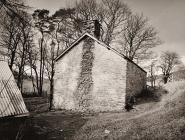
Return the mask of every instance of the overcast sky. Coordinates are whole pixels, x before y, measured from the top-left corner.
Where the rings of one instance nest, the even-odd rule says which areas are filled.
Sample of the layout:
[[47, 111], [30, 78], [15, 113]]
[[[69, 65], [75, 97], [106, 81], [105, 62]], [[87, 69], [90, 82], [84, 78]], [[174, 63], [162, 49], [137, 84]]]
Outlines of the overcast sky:
[[[161, 39], [163, 42], [163, 44], [159, 46], [154, 49], [156, 52], [160, 52], [168, 50], [177, 52], [182, 58], [185, 64], [185, 0], [122, 0], [131, 8], [133, 12], [142, 13], [149, 18], [150, 22], [157, 30]], [[44, 8], [50, 10], [51, 13], [53, 13], [60, 8], [68, 7], [73, 4], [76, 0], [26, 0], [29, 6], [36, 8]]]

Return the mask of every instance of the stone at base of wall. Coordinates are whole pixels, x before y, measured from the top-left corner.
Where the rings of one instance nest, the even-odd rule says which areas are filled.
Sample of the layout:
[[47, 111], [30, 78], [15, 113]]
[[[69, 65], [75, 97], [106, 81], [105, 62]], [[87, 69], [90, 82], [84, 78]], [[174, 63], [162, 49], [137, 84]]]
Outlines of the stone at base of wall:
[[53, 111], [52, 112], [58, 111], [67, 112], [81, 113], [86, 114], [92, 114], [99, 113], [101, 116], [101, 113], [117, 113], [126, 112], [125, 108], [113, 110], [85, 110], [81, 111], [83, 110], [72, 109], [66, 110], [67, 109], [63, 109], [59, 108], [61, 109], [57, 108], [59, 109], [56, 108], [51, 110]]

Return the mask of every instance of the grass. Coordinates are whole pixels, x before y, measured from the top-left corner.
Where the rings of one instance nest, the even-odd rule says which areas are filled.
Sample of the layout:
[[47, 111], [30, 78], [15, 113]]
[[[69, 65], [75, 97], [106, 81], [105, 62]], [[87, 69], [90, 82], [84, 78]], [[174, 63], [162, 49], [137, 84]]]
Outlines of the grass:
[[136, 96], [136, 102], [137, 100], [136, 104], [138, 105], [139, 104], [153, 102], [159, 102], [161, 100], [162, 96], [163, 95], [168, 93], [168, 91], [166, 89], [157, 87], [148, 87], [147, 90], [145, 90], [141, 93]]
[[28, 140], [48, 140], [52, 139], [59, 140], [70, 139], [74, 135], [76, 130], [80, 129], [85, 123], [87, 120], [82, 117], [79, 113], [71, 112], [56, 111], [54, 112], [47, 112], [35, 115], [28, 120], [27, 121], [26, 128], [24, 132], [23, 131], [24, 135], [23, 139]]
[[28, 98], [24, 98], [25, 103], [27, 107], [27, 108], [30, 112], [39, 113], [48, 111], [49, 107], [49, 98], [47, 97], [30, 97]]
[[[36, 97], [30, 100], [26, 97], [26, 103], [29, 107], [30, 110], [35, 112], [24, 122], [24, 126], [21, 122], [21, 136], [22, 140], [39, 140], [43, 139], [47, 140], [51, 139], [60, 140], [102, 140], [106, 139], [109, 140], [135, 140], [139, 139], [146, 140], [154, 139], [171, 140], [184, 140], [185, 138], [185, 81], [178, 81], [180, 82], [167, 83], [163, 88], [165, 89], [158, 89], [152, 90], [150, 94], [146, 92], [140, 95], [137, 99], [139, 101], [135, 109], [129, 112], [112, 112], [93, 114], [82, 114], [75, 112], [60, 110], [62, 111], [57, 111], [47, 112], [47, 101], [44, 99]], [[11, 136], [11, 139], [15, 138], [10, 134], [18, 134], [12, 131], [14, 130], [13, 128], [11, 133], [10, 131], [11, 129], [4, 130], [5, 126], [9, 128], [6, 122], [0, 130], [0, 138], [6, 138], [6, 136]], [[16, 123], [18, 129], [20, 128], [18, 123]], [[1, 136], [3, 134], [4, 137]]]
[[[185, 86], [184, 88], [185, 82], [181, 81], [179, 82], [169, 83], [163, 87], [170, 93], [164, 95], [159, 102], [150, 102], [141, 104], [137, 106], [137, 110], [132, 112], [118, 113], [111, 114], [113, 113], [105, 113], [101, 114], [94, 118], [88, 121], [80, 130], [75, 133], [77, 134], [73, 137], [75, 140], [94, 139], [111, 139], [109, 140], [116, 139], [120, 139], [120, 140], [124, 139], [128, 140], [137, 139], [162, 139], [166, 140], [173, 139], [185, 139], [185, 101], [184, 103], [185, 97]], [[109, 134], [105, 134], [105, 130], [109, 130], [110, 132]]]

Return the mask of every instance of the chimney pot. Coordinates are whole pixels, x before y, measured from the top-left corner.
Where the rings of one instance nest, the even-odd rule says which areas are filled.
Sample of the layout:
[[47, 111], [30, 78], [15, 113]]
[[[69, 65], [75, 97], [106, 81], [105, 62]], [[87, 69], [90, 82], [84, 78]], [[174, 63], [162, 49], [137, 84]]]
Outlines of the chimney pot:
[[98, 39], [100, 38], [100, 34], [101, 26], [98, 20], [87, 20], [89, 21], [85, 21], [83, 25], [84, 31], [89, 33], [94, 36]]

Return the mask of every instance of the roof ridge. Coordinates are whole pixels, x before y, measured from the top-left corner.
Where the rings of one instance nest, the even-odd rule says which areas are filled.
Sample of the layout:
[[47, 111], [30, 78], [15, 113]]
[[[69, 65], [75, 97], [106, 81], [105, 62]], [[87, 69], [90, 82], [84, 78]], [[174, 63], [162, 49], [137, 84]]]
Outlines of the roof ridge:
[[66, 53], [71, 49], [72, 49], [74, 45], [75, 45], [82, 39], [86, 36], [89, 36], [90, 37], [100, 44], [112, 51], [121, 57], [129, 61], [134, 64], [139, 68], [146, 73], [148, 73], [146, 71], [133, 61], [123, 54], [119, 52], [114, 48], [111, 47], [103, 42], [99, 40], [95, 37], [86, 32], [87, 33], [85, 33], [71, 44], [70, 47], [69, 47], [65, 50], [57, 57], [56, 56], [55, 61], [57, 61], [59, 59]]

